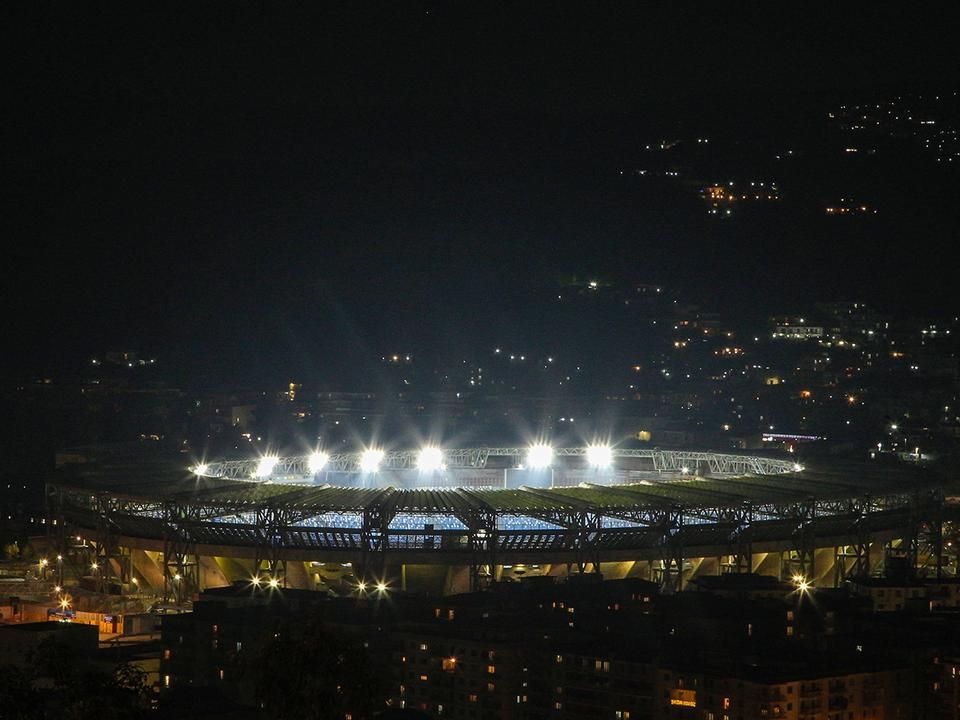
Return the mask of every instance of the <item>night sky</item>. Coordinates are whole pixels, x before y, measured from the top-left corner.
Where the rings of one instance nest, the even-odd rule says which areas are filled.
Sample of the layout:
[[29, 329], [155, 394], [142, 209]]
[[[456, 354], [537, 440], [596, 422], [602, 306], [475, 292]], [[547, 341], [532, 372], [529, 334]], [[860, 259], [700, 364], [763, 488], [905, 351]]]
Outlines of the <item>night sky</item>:
[[836, 175], [814, 156], [782, 181], [799, 189], [782, 213], [722, 224], [708, 222], [697, 193], [625, 183], [618, 170], [636, 165], [650, 140], [708, 135], [727, 150], [714, 161], [732, 166], [759, 147], [817, 146], [823, 117], [835, 104], [905, 92], [951, 92], [958, 88], [957, 24], [949, 4], [796, 7], [788, 14], [768, 3], [745, 8], [635, 4], [562, 4], [330, 3], [310, 12], [265, 4], [85, 5], [27, 3], [3, 10], [8, 79], [5, 84], [6, 256], [3, 266], [5, 371], [15, 376], [67, 369], [113, 347], [129, 347], [219, 380], [278, 380], [304, 374], [331, 382], [385, 352], [410, 349], [446, 357], [557, 321], [537, 303], [561, 275], [662, 283], [718, 311], [769, 313], [814, 300], [861, 298], [895, 311], [948, 312], [958, 309], [955, 267], [945, 258], [958, 233], [956, 174], [896, 150], [875, 181], [885, 212], [856, 226], [827, 226], [809, 210]]

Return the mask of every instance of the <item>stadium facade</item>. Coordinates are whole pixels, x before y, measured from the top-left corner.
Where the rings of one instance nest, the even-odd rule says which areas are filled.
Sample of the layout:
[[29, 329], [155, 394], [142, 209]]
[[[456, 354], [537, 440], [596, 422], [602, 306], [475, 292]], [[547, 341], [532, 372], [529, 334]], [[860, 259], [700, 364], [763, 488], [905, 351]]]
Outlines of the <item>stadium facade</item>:
[[50, 521], [49, 552], [56, 552], [66, 569], [102, 591], [149, 590], [179, 602], [201, 589], [242, 580], [276, 587], [327, 588], [342, 594], [392, 586], [437, 593], [459, 592], [526, 576], [600, 572], [606, 577], [639, 577], [657, 582], [667, 591], [682, 589], [692, 577], [729, 572], [758, 572], [827, 586], [877, 571], [893, 554], [931, 573], [944, 573], [943, 495], [932, 475], [919, 468], [868, 464], [805, 468], [789, 459], [707, 452], [535, 446], [528, 448], [486, 448], [303, 455], [205, 463], [175, 474], [124, 466], [79, 473], [47, 486]]

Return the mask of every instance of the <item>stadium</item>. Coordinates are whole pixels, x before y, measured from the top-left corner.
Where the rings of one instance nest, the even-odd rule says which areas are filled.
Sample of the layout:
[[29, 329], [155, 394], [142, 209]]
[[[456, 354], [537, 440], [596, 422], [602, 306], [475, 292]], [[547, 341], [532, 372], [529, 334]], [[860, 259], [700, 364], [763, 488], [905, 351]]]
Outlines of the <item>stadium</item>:
[[277, 588], [325, 589], [338, 594], [388, 591], [391, 587], [435, 593], [460, 592], [533, 576], [602, 572], [604, 577], [643, 577], [675, 592], [699, 576], [751, 572], [831, 586], [850, 578], [877, 572], [891, 556], [903, 557], [929, 573], [953, 572], [943, 560], [945, 497], [934, 475], [919, 466], [870, 463], [802, 466], [791, 459], [724, 453], [597, 446], [556, 448], [541, 444], [527, 447], [363, 451], [201, 463], [187, 470], [118, 463], [88, 471], [82, 467], [48, 485], [49, 552], [57, 554], [65, 569], [102, 592], [150, 591], [179, 603], [203, 588], [241, 581]]

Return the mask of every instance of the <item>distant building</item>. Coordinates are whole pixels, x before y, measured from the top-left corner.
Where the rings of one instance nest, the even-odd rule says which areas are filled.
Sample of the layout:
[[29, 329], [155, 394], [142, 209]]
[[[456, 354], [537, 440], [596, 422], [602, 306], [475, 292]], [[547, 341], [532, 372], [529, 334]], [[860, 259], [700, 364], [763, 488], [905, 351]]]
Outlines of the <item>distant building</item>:
[[790, 317], [777, 317], [771, 318], [771, 335], [773, 339], [804, 340], [821, 338], [824, 334], [824, 328], [820, 325], [814, 325], [808, 324], [807, 319], [803, 317], [788, 316]]

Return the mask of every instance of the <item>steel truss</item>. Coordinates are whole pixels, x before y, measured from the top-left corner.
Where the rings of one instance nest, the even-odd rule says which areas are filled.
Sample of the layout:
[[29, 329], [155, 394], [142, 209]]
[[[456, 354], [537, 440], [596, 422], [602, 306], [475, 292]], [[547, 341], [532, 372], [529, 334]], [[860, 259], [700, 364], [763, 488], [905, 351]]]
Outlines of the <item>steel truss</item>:
[[199, 556], [190, 530], [192, 526], [202, 521], [201, 508], [191, 504], [170, 502], [165, 503], [163, 521], [163, 548], [162, 568], [164, 581], [163, 594], [164, 602], [173, 602], [179, 605], [190, 599], [200, 588], [200, 571]]
[[[694, 451], [649, 449], [622, 449], [612, 448], [611, 458], [632, 458], [649, 460], [652, 470], [659, 472], [722, 475], [743, 474], [776, 475], [800, 471], [800, 467], [793, 462], [765, 457]], [[310, 467], [311, 459], [310, 455], [277, 457], [269, 477], [256, 477], [261, 459], [213, 462], [195, 469], [196, 473], [206, 477], [257, 481], [278, 480], [312, 482], [325, 472], [360, 472], [363, 452], [330, 454], [322, 470], [315, 472]], [[443, 450], [444, 465], [449, 469], [472, 469], [485, 468], [490, 457], [507, 458], [514, 467], [522, 466], [529, 449], [516, 447], [496, 447]], [[416, 469], [420, 451], [406, 450], [385, 451], [378, 467], [385, 470]], [[584, 447], [572, 448], [555, 448], [552, 453], [557, 457], [585, 457], [590, 449]]]
[[[837, 581], [870, 573], [870, 548], [877, 528], [906, 527], [905, 547], [915, 568], [922, 554], [935, 559], [935, 573], [942, 573], [943, 533], [943, 496], [937, 491], [820, 498], [793, 493], [797, 500], [746, 500], [737, 492], [752, 485], [733, 480], [712, 491], [692, 482], [602, 486], [586, 484], [570, 489], [525, 488], [521, 491], [448, 490], [427, 492], [386, 488], [378, 492], [345, 488], [294, 488], [263, 501], [237, 490], [251, 488], [245, 482], [182, 494], [165, 500], [57, 485], [48, 486], [49, 527], [65, 563], [76, 565], [78, 577], [95, 562], [102, 570], [98, 588], [109, 591], [114, 579], [129, 583], [130, 566], [121, 538], [142, 537], [163, 543], [164, 595], [183, 602], [200, 588], [198, 546], [250, 546], [257, 572], [286, 583], [286, 562], [290, 552], [332, 552], [354, 560], [358, 580], [382, 582], [392, 555], [439, 557], [442, 552], [469, 563], [471, 586], [480, 589], [494, 581], [496, 564], [515, 554], [546, 553], [576, 565], [578, 572], [598, 571], [605, 554], [650, 553], [659, 561], [652, 574], [668, 592], [683, 588], [685, 552], [703, 537], [715, 538], [707, 546], [727, 546], [730, 572], [749, 572], [759, 532], [790, 542], [783, 571], [816, 578], [815, 557], [818, 535], [851, 538], [837, 550]], [[463, 528], [390, 528], [391, 521], [399, 514], [457, 517]], [[498, 528], [498, 520], [510, 517], [533, 517], [550, 523], [553, 528]], [[344, 526], [322, 526], [310, 520], [341, 513], [360, 518]], [[655, 462], [695, 462], [696, 453], [673, 453]], [[770, 493], [774, 497], [791, 494], [782, 488]], [[503, 453], [517, 449], [492, 448], [487, 453]], [[652, 458], [657, 451], [634, 451]], [[72, 544], [78, 534], [90, 540]]]

